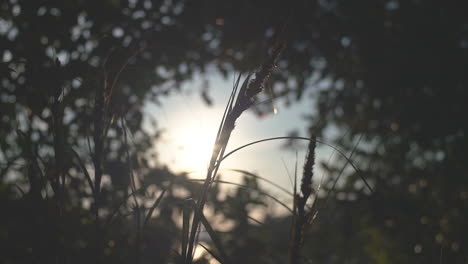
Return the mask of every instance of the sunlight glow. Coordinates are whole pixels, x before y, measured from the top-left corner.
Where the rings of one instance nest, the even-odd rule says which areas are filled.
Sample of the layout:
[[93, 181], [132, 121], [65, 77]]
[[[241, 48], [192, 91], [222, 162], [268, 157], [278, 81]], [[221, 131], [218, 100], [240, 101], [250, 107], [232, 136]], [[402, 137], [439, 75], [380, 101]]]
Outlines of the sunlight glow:
[[201, 246], [197, 245], [194, 252], [193, 260], [195, 260], [195, 261], [200, 259], [204, 254], [205, 250]]
[[177, 148], [177, 157], [176, 162], [178, 168], [184, 171], [196, 171], [202, 173], [206, 171], [212, 151], [216, 134], [216, 129], [210, 129], [203, 127], [192, 127], [188, 126], [178, 131], [176, 137], [178, 139]]
[[[146, 111], [158, 121], [157, 126], [161, 132], [161, 136], [155, 145], [158, 154], [154, 161], [161, 166], [167, 166], [172, 172], [179, 173], [186, 172], [190, 178], [204, 179], [215, 139], [224, 111], [232, 90], [232, 81], [236, 76], [231, 76], [226, 79], [217, 73], [210, 76], [210, 84], [213, 88], [210, 92], [214, 103], [209, 108], [198, 93], [189, 94], [184, 91], [204, 84], [204, 78], [195, 78], [193, 82], [188, 83], [182, 88], [182, 92], [165, 98], [163, 104], [147, 104]], [[287, 135], [291, 130], [306, 131], [306, 127], [303, 119], [303, 111], [310, 108], [308, 102], [292, 105], [286, 108], [284, 104], [275, 100], [275, 95], [271, 93], [269, 105], [264, 107], [270, 113], [263, 118], [253, 111], [246, 111], [236, 122], [236, 128], [232, 133], [226, 151], [228, 152], [247, 143], [266, 138]], [[289, 164], [294, 164], [296, 157], [293, 153], [280, 148], [284, 142], [272, 142], [265, 144], [254, 145], [236, 153], [223, 161], [221, 168], [234, 168], [253, 172], [283, 186], [290, 186], [289, 179], [285, 173], [281, 157]], [[221, 171], [219, 175], [223, 180], [240, 183], [243, 175]]]

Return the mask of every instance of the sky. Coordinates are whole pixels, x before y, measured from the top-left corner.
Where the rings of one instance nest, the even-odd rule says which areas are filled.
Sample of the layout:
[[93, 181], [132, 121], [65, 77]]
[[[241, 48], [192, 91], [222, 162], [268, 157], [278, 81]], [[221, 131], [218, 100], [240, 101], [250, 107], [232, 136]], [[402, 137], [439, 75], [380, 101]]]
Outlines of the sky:
[[[148, 102], [145, 107], [146, 116], [157, 120], [158, 127], [164, 131], [160, 140], [155, 146], [158, 154], [158, 164], [167, 166], [175, 172], [191, 172], [190, 176], [194, 178], [204, 178], [216, 134], [227, 102], [233, 87], [233, 75], [225, 79], [215, 70], [211, 70], [207, 73], [210, 88], [209, 93], [214, 102], [212, 106], [208, 106], [202, 99], [200, 95], [203, 79], [201, 75], [197, 75], [191, 80], [184, 83], [180, 92], [174, 92], [169, 97], [162, 99], [160, 105]], [[292, 179], [297, 161], [299, 179], [302, 172], [302, 166], [305, 158], [307, 142], [299, 142], [297, 150], [287, 150], [280, 147], [287, 141], [281, 140], [257, 144], [240, 151], [223, 161], [220, 172], [223, 180], [240, 183], [241, 174], [222, 169], [239, 169], [249, 171], [266, 178], [287, 189], [292, 191]], [[300, 136], [308, 137], [307, 130], [308, 125], [303, 116], [313, 112], [313, 99], [309, 98], [298, 103], [294, 103], [289, 106], [280, 101], [275, 101], [277, 113], [272, 112], [260, 118], [252, 111], [245, 111], [237, 121], [226, 152], [253, 141], [274, 137], [287, 136], [292, 130], [297, 130]], [[319, 160], [327, 160], [332, 154], [332, 149], [319, 145], [316, 155]], [[260, 184], [275, 195], [282, 195], [281, 191], [266, 183]], [[316, 165], [316, 175], [322, 176], [323, 172]]]

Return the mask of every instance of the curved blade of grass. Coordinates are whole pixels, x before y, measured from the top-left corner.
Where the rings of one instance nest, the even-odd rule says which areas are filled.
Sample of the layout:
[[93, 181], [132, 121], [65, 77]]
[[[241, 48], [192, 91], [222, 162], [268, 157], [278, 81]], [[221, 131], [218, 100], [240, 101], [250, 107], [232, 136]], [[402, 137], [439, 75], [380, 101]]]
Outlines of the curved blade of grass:
[[[226, 181], [219, 180], [215, 180], [214, 182], [224, 184], [232, 185], [248, 190], [253, 190], [257, 191], [261, 194], [266, 196], [270, 198], [282, 206], [290, 212], [292, 213], [293, 211], [292, 209], [275, 197], [265, 192], [261, 191], [260, 190], [251, 188], [244, 185]], [[198, 181], [202, 182], [205, 180], [201, 179], [189, 179], [192, 181]]]
[[220, 263], [223, 263], [222, 259], [215, 254], [207, 247], [201, 243], [198, 244], [214, 258]]
[[182, 254], [183, 262], [181, 263], [185, 263], [187, 256], [187, 250], [189, 235], [190, 214], [190, 204], [188, 203], [193, 203], [193, 201], [187, 201], [186, 200], [183, 208], [183, 217], [182, 236]]
[[294, 197], [296, 197], [297, 193], [297, 180], [298, 164], [298, 152], [296, 151], [295, 165], [294, 172]]
[[291, 188], [295, 188], [294, 187], [291, 175], [290, 174], [289, 170], [283, 157], [281, 157], [281, 160], [284, 168], [288, 177], [290, 182]]
[[[289, 136], [285, 136], [283, 137], [273, 137], [255, 141], [241, 146], [231, 151], [225, 155], [219, 160], [219, 164], [227, 158], [238, 151], [249, 146], [264, 142], [276, 140], [293, 139], [310, 141], [312, 139], [304, 137]], [[360, 171], [348, 157], [339, 149], [328, 143], [319, 140], [315, 140], [316, 142], [324, 145], [329, 147], [333, 149], [343, 157], [353, 168], [359, 176], [369, 190], [373, 193], [375, 192], [373, 190], [367, 181], [365, 179], [360, 172]]]
[[292, 193], [285, 188], [265, 178], [248, 171], [239, 169], [222, 169], [224, 170], [236, 172], [244, 174], [251, 177], [259, 179], [268, 183], [277, 188], [281, 190], [287, 194], [291, 196], [293, 196], [293, 193]]
[[[240, 79], [240, 74], [225, 109], [218, 131], [211, 155], [206, 177], [204, 181], [203, 188], [198, 199], [197, 204], [199, 211], [203, 211], [203, 208], [206, 201], [206, 195], [217, 173], [219, 166], [215, 166], [217, 162], [223, 156], [234, 125], [235, 119], [228, 117], [231, 115], [235, 97]], [[187, 253], [186, 264], [191, 264], [193, 256], [195, 244], [199, 234], [198, 230], [200, 223], [199, 215], [194, 213], [194, 216], [190, 233]]]
[[[324, 206], [323, 204], [322, 209], [328, 201], [330, 196], [331, 196], [332, 191], [334, 190], [338, 181], [341, 177], [342, 176], [345, 169], [349, 163], [347, 162], [346, 162], [341, 169], [340, 172], [337, 177], [334, 181], [332, 187], [327, 193], [326, 198], [325, 196]], [[354, 146], [350, 154], [349, 158], [351, 158], [355, 152], [358, 146], [362, 139], [362, 135], [361, 135], [358, 140], [356, 144]], [[312, 210], [311, 213], [312, 215]]]
[[[324, 178], [325, 178], [326, 170], [324, 170], [320, 179], [320, 182], [316, 191], [318, 193], [320, 191]], [[326, 163], [327, 166], [327, 168], [330, 163], [336, 151], [337, 150], [333, 150], [329, 156]], [[345, 137], [351, 130], [351, 128], [349, 128], [340, 138], [338, 142], [342, 142], [342, 141]]]
[[264, 223], [248, 215], [247, 214], [247, 218], [260, 225], [264, 225]]
[[[299, 198], [300, 198], [297, 193], [297, 176], [298, 158], [298, 154], [296, 150], [296, 155], [294, 171], [294, 176], [293, 195], [293, 203], [292, 216], [290, 228], [290, 235], [289, 240], [292, 241], [294, 237], [294, 230], [295, 224], [297, 221], [298, 214], [297, 203]], [[288, 243], [292, 246], [292, 242]]]
[[232, 109], [232, 107], [237, 90], [239, 82], [240, 82], [241, 75], [240, 73], [235, 83], [227, 104], [224, 111], [220, 126], [219, 126], [216, 138], [216, 143], [220, 137], [223, 125], [228, 114]]
[[206, 218], [193, 201], [192, 200], [191, 206], [192, 204], [192, 208], [197, 215], [198, 215], [201, 222], [210, 236], [214, 244], [221, 256], [222, 261], [219, 262], [221, 263], [230, 263], [229, 259], [222, 246], [221, 241], [218, 236], [217, 234], [211, 226]]
[[155, 209], [160, 203], [164, 195], [167, 190], [171, 185], [172, 181], [169, 185], [170, 186], [165, 187], [160, 194], [151, 207], [146, 216], [143, 224], [143, 228], [145, 228]]
[[244, 96], [247, 88], [249, 84], [249, 82], [253, 74], [254, 73], [249, 73], [245, 79], [240, 89], [238, 94], [238, 98]]

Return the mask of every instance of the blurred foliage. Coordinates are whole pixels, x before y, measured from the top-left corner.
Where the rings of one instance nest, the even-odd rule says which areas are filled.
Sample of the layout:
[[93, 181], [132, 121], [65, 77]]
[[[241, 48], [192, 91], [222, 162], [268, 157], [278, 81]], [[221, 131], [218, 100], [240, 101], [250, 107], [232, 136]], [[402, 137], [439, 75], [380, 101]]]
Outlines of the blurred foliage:
[[[311, 227], [303, 253], [306, 258], [321, 263], [468, 263], [468, 188], [466, 154], [468, 150], [466, 113], [468, 54], [468, 7], [463, 1], [331, 0], [295, 1], [212, 1], [147, 1], [101, 1], [5, 0], [0, 3], [0, 167], [0, 207], [4, 216], [0, 218], [0, 244], [3, 263], [98, 262], [167, 262], [177, 255], [180, 227], [176, 220], [181, 213], [185, 199], [192, 196], [200, 186], [155, 164], [157, 156], [153, 146], [159, 132], [156, 123], [150, 131], [142, 129], [143, 119], [142, 106], [146, 100], [157, 101], [178, 88], [182, 82], [214, 65], [225, 75], [234, 71], [247, 72], [260, 63], [272, 42], [277, 39], [287, 40], [290, 46], [281, 61], [271, 86], [273, 94], [289, 104], [311, 95], [311, 109], [319, 109], [309, 116], [310, 131], [351, 152], [359, 135], [365, 135], [352, 158], [373, 186], [376, 193], [367, 193], [357, 174], [346, 170], [330, 198]], [[223, 238], [236, 262], [257, 263], [285, 262], [290, 219], [269, 216], [259, 225], [246, 219], [252, 203], [262, 207], [265, 201], [254, 193], [239, 189], [233, 195], [220, 200], [214, 194], [210, 206], [235, 225]], [[103, 121], [110, 126], [103, 149], [102, 221], [118, 208], [118, 214], [97, 233], [93, 211], [93, 198], [83, 167], [92, 173], [96, 104], [101, 89], [106, 85], [113, 88]], [[145, 231], [139, 231], [138, 223], [164, 188], [168, 190]], [[339, 160], [330, 165], [322, 164], [331, 173], [324, 190], [330, 189], [342, 166]], [[137, 177], [140, 209], [129, 198], [131, 172]], [[338, 130], [344, 137], [329, 137], [329, 128]], [[62, 187], [57, 177], [62, 171], [66, 178]], [[97, 258], [95, 245], [105, 245]], [[124, 145], [125, 126], [131, 140]], [[203, 89], [202, 96], [210, 104], [208, 92]]]

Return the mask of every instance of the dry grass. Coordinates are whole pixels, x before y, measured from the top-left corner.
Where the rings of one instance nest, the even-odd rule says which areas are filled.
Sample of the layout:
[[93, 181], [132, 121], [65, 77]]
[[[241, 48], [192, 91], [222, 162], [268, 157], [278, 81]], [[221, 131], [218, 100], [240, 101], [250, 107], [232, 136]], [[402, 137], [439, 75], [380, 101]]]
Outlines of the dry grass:
[[[203, 188], [197, 200], [196, 207], [196, 211], [193, 218], [188, 243], [187, 252], [182, 252], [182, 256], [186, 256], [185, 263], [188, 264], [192, 263], [194, 251], [198, 234], [200, 222], [202, 218], [203, 211], [206, 201], [208, 192], [215, 179], [231, 135], [234, 129], [236, 120], [240, 117], [242, 113], [253, 105], [255, 101], [255, 96], [263, 90], [266, 82], [269, 78], [272, 72], [276, 66], [276, 62], [285, 48], [285, 43], [277, 43], [272, 49], [270, 54], [264, 63], [255, 74], [254, 79], [250, 80], [250, 74], [245, 80], [239, 90], [240, 75], [237, 81], [227, 105], [223, 118], [220, 125], [213, 150], [207, 171], [206, 178], [204, 182]], [[223, 262], [229, 262], [226, 258]]]
[[[303, 173], [301, 180], [300, 193], [296, 193], [296, 186], [294, 186], [294, 193], [290, 194], [293, 198], [293, 209], [267, 193], [262, 192], [261, 194], [272, 199], [292, 213], [292, 220], [289, 248], [289, 264], [301, 263], [300, 251], [304, 241], [306, 229], [310, 225], [317, 215], [317, 196], [311, 206], [306, 203], [313, 193], [312, 183], [315, 160], [315, 151], [317, 143], [324, 144], [340, 154], [346, 161], [345, 167], [350, 164], [359, 175], [367, 187], [373, 192], [366, 180], [362, 177], [357, 168], [345, 154], [334, 146], [318, 140], [314, 136], [310, 138], [298, 137], [283, 137], [269, 138], [249, 143], [237, 148], [225, 155], [225, 151], [236, 122], [243, 112], [251, 107], [255, 101], [255, 96], [263, 90], [265, 84], [275, 67], [276, 62], [285, 48], [284, 43], [277, 43], [264, 63], [255, 74], [253, 80], [249, 74], [239, 89], [240, 75], [238, 78], [228, 102], [219, 128], [206, 176], [203, 182], [203, 187], [196, 202], [191, 201], [191, 207], [194, 212], [190, 228], [189, 227], [189, 219], [184, 215], [181, 263], [192, 264], [195, 247], [199, 245], [221, 263], [231, 263], [216, 233], [214, 232], [203, 214], [203, 210], [207, 200], [209, 189], [213, 183], [232, 184], [240, 188], [244, 186], [229, 182], [221, 181], [216, 179], [219, 167], [224, 160], [235, 152], [252, 145], [273, 140], [294, 139], [305, 140], [309, 141], [308, 152], [305, 161]], [[210, 235], [219, 255], [197, 241], [201, 222]], [[248, 176], [263, 180], [265, 179], [254, 174], [239, 170]], [[330, 192], [325, 199], [329, 199]]]
[[[300, 257], [300, 249], [303, 244], [306, 225], [311, 222], [314, 212], [314, 206], [310, 209], [306, 208], [307, 201], [312, 193], [312, 189], [313, 167], [315, 163], [315, 157], [316, 139], [313, 135], [308, 146], [308, 154], [307, 154], [304, 166], [300, 189], [301, 193], [294, 193], [293, 222], [291, 229], [291, 236], [289, 254], [289, 263], [294, 264], [299, 263]], [[297, 191], [295, 187], [293, 191]]]
[[[132, 57], [113, 75], [108, 74], [104, 63], [103, 67], [102, 78], [97, 86], [93, 109], [92, 144], [88, 141], [94, 173], [93, 178], [86, 166], [86, 161], [74, 150], [64, 142], [63, 119], [64, 106], [62, 103], [63, 91], [58, 88], [55, 94], [52, 109], [54, 121], [53, 131], [55, 163], [55, 169], [51, 184], [56, 195], [60, 210], [60, 201], [64, 200], [66, 175], [63, 166], [66, 155], [71, 155], [70, 159], [77, 161], [77, 167], [81, 170], [92, 193], [93, 201], [92, 209], [94, 216], [95, 230], [93, 240], [93, 256], [96, 263], [102, 262], [105, 245], [105, 230], [116, 217], [121, 206], [133, 198], [133, 208], [136, 224], [135, 258], [133, 263], [140, 263], [142, 250], [142, 237], [152, 215], [161, 202], [167, 190], [171, 187], [172, 181], [163, 189], [150, 208], [146, 208], [140, 204], [137, 197], [138, 189], [130, 154], [126, 124], [123, 114], [110, 113], [109, 106], [114, 88], [122, 71]], [[225, 153], [233, 130], [242, 113], [254, 105], [256, 96], [263, 90], [275, 67], [276, 62], [284, 51], [285, 43], [276, 43], [265, 61], [254, 74], [249, 74], [241, 84], [241, 76], [237, 78], [219, 127], [205, 179], [196, 199], [187, 201], [184, 207], [181, 246], [180, 263], [189, 264], [193, 262], [195, 248], [199, 245], [217, 260], [222, 263], [232, 263], [225, 251], [217, 234], [210, 225], [203, 212], [206, 203], [213, 183], [234, 184], [229, 182], [218, 180], [217, 175], [221, 164], [227, 157], [241, 149], [258, 143], [281, 139], [297, 139], [309, 141], [308, 152], [305, 162], [299, 192], [294, 188], [294, 193], [289, 192], [285, 189], [264, 178], [243, 170], [233, 170], [248, 176], [262, 180], [282, 190], [293, 197], [293, 209], [270, 194], [256, 190], [264, 196], [270, 198], [287, 209], [292, 215], [292, 220], [289, 248], [289, 263], [294, 264], [301, 262], [300, 251], [304, 241], [306, 228], [312, 221], [317, 212], [316, 207], [316, 200], [311, 206], [306, 203], [313, 193], [312, 183], [315, 160], [315, 150], [318, 142], [329, 146], [340, 153], [353, 168], [358, 170], [347, 157], [336, 148], [318, 140], [314, 137], [310, 138], [296, 137], [284, 137], [270, 138], [252, 142]], [[105, 220], [100, 214], [103, 171], [103, 164], [105, 157], [105, 141], [113, 121], [119, 119], [123, 133], [122, 140], [129, 169], [129, 179], [131, 191], [114, 210], [109, 213]], [[41, 197], [39, 193], [31, 193], [43, 188], [41, 180], [45, 177], [41, 174], [41, 170], [36, 157], [32, 151], [27, 151], [30, 169], [31, 194]], [[209, 234], [216, 249], [215, 250], [197, 242], [201, 224]], [[30, 137], [19, 133], [22, 139], [26, 140]], [[40, 180], [33, 175], [41, 175]], [[239, 188], [245, 188], [241, 185], [235, 185]], [[60, 231], [66, 227], [58, 227]], [[365, 180], [365, 184], [370, 188]]]

